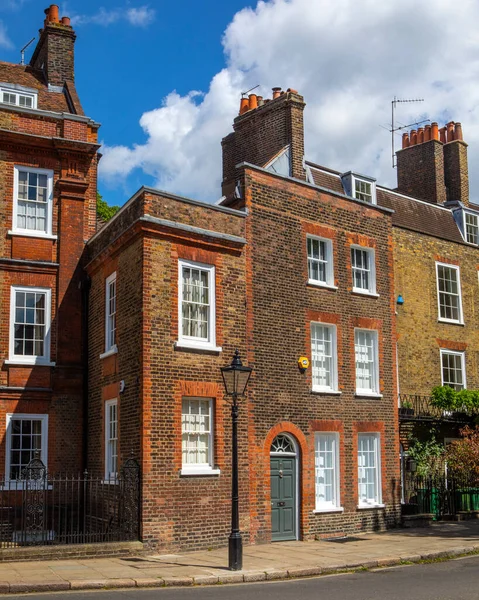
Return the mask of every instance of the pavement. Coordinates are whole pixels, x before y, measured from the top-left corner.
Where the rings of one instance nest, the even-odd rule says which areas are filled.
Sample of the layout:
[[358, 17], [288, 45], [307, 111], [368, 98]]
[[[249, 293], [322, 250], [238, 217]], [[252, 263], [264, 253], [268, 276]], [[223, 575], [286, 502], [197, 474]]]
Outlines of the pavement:
[[366, 569], [479, 553], [479, 521], [433, 524], [430, 528], [399, 529], [381, 533], [359, 534], [351, 537], [307, 542], [295, 541], [244, 547], [243, 571], [228, 571], [227, 548], [179, 554], [101, 558], [91, 558], [0, 563], [0, 593], [9, 593], [149, 587], [211, 585], [297, 578], [322, 575], [351, 570]]

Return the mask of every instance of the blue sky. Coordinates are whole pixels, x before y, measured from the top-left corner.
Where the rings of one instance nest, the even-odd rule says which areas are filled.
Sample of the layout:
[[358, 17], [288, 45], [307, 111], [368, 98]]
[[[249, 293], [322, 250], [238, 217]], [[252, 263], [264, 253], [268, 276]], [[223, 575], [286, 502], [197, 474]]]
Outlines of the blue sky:
[[[342, 171], [354, 170], [377, 177], [380, 183], [395, 187], [396, 175], [391, 166], [391, 138], [388, 129], [392, 98], [425, 98], [425, 103], [399, 105], [396, 118], [402, 125], [428, 118], [443, 125], [450, 120], [461, 121], [469, 150], [471, 197], [479, 203], [479, 172], [472, 168], [479, 160], [479, 38], [476, 25], [479, 20], [478, 0], [403, 0], [389, 3], [382, 0], [204, 0], [168, 2], [136, 0], [68, 0], [59, 3], [61, 16], [70, 16], [77, 34], [76, 53], [77, 88], [87, 114], [103, 124], [99, 134], [103, 145], [99, 189], [110, 204], [121, 204], [143, 184], [208, 201], [220, 198], [221, 168], [221, 138], [230, 132], [242, 92], [259, 83], [262, 96], [271, 97], [272, 86], [293, 87], [305, 96], [305, 149], [309, 159]], [[21, 48], [41, 27], [47, 2], [35, 0], [0, 0], [0, 60], [19, 62]]]

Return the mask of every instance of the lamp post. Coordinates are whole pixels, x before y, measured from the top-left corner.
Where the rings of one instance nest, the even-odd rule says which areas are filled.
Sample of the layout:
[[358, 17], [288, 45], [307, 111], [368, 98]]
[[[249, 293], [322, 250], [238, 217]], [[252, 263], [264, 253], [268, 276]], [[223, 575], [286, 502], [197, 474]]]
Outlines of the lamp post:
[[231, 365], [221, 368], [226, 395], [232, 397], [231, 407], [232, 423], [232, 481], [231, 532], [229, 538], [228, 554], [229, 570], [242, 570], [242, 539], [239, 526], [239, 496], [238, 473], [238, 418], [239, 408], [238, 397], [244, 395], [248, 383], [252, 372], [252, 367], [246, 367], [242, 365], [241, 359], [238, 351], [236, 349]]

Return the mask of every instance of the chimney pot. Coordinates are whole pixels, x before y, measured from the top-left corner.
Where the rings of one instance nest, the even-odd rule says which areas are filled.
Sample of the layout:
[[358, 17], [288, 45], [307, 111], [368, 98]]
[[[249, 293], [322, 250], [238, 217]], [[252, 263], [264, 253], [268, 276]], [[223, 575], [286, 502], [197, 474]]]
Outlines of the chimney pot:
[[446, 127], [442, 127], [439, 131], [439, 138], [442, 143], [446, 143]]
[[429, 124], [427, 124], [424, 129], [424, 142], [430, 141], [431, 139], [431, 125]]
[[280, 96], [281, 92], [281, 87], [276, 87], [272, 88], [273, 95], [273, 99], [275, 99]]
[[454, 139], [457, 140], [463, 140], [462, 126], [461, 123], [457, 122], [455, 124], [454, 135]]
[[424, 129], [423, 127], [419, 127], [417, 131], [417, 141], [419, 144], [424, 142]]
[[239, 114], [241, 115], [248, 111], [249, 109], [249, 102], [248, 98], [244, 97], [242, 97], [240, 101], [240, 107]]
[[69, 17], [64, 17], [66, 16], [62, 17], [61, 22], [64, 26], [71, 26], [71, 21]]
[[257, 96], [257, 100], [258, 106], [263, 106], [264, 102], [263, 97], [261, 96]]
[[416, 145], [417, 143], [417, 131], [415, 130], [411, 130], [410, 135], [410, 145]]
[[409, 135], [407, 132], [402, 134], [402, 147], [403, 149], [409, 147]]
[[249, 97], [249, 110], [253, 110], [253, 109], [257, 108], [257, 95], [255, 94], [250, 94]]
[[452, 121], [446, 124], [447, 131], [447, 142], [450, 142], [454, 140], [454, 122]]
[[52, 4], [46, 11], [47, 17], [47, 21], [51, 23], [59, 23], [59, 9], [58, 5]]
[[432, 122], [431, 125], [431, 139], [435, 140], [439, 140], [438, 122]]
[[288, 87], [287, 92], [295, 94], [298, 94], [298, 91], [294, 89], [290, 88], [289, 89]]

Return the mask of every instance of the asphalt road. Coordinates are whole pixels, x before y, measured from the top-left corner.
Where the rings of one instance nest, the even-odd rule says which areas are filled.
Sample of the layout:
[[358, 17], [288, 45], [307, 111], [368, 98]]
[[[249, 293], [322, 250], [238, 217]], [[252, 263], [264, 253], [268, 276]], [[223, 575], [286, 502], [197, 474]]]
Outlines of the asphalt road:
[[63, 592], [51, 594], [5, 595], [0, 598], [20, 598], [31, 600], [56, 600], [67, 597], [72, 600], [160, 600], [316, 600], [329, 597], [335, 600], [479, 600], [479, 556], [429, 564], [396, 567], [365, 572], [298, 580], [287, 582], [247, 584], [189, 588], [141, 590], [75, 592]]

